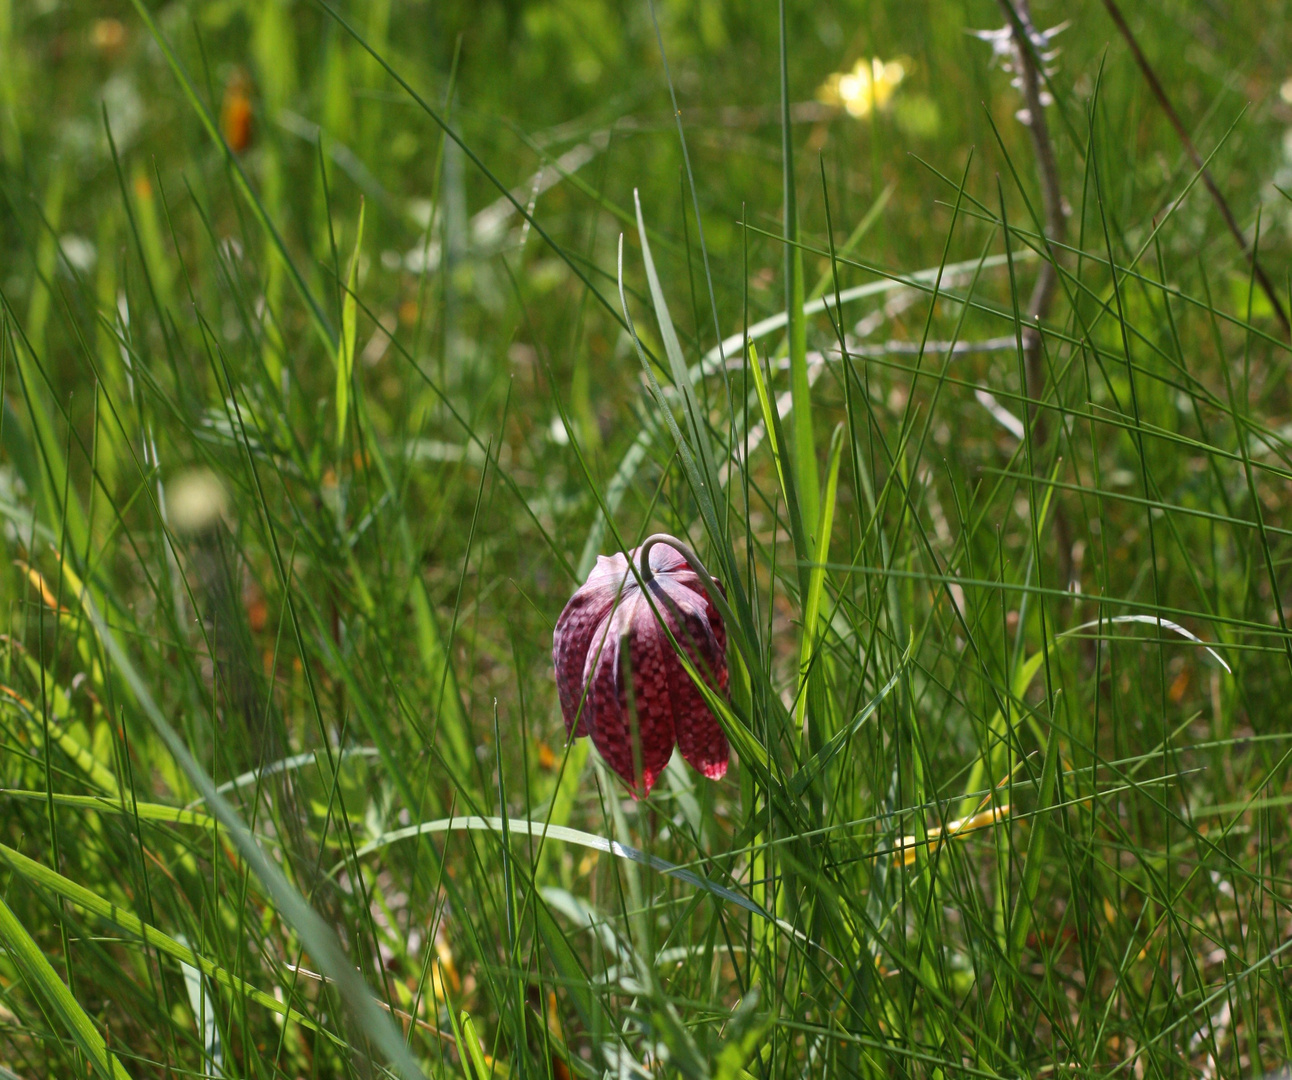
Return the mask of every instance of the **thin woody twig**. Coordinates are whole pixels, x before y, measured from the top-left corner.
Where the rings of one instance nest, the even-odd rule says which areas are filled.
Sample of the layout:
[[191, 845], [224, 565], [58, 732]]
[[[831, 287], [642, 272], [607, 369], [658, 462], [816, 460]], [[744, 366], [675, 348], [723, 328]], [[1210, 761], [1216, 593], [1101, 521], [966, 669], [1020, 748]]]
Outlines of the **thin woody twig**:
[[1292, 326], [1273, 286], [1206, 166], [1203, 158], [1194, 143], [1114, 0], [1103, 0], [1104, 6], [1128, 45], [1136, 62], [1158, 102], [1166, 114], [1234, 238], [1245, 255], [1262, 290], [1269, 300], [1285, 332], [1292, 335]]
[[[1066, 236], [1066, 225], [1057, 160], [1045, 113], [1040, 66], [1044, 61], [1036, 44], [1045, 40], [1036, 30], [1032, 22], [1028, 0], [999, 0], [1012, 35], [1020, 85], [1027, 113], [1026, 125], [1032, 141], [1041, 187], [1047, 258], [1042, 260], [1029, 302], [1022, 334], [1029, 420], [1037, 443], [1044, 445], [1047, 437], [1046, 415], [1042, 408], [1046, 378], [1041, 325], [1049, 314], [1058, 281], [1057, 258]], [[1073, 536], [1063, 505], [1055, 500], [1053, 520], [1063, 580], [1071, 580]]]
[[1045, 375], [1039, 324], [1048, 315], [1057, 282], [1055, 245], [1063, 245], [1066, 231], [1057, 161], [1045, 114], [1037, 56], [1032, 47], [1036, 36], [1027, 0], [998, 0], [1012, 32], [1019, 79], [1027, 114], [1027, 126], [1031, 137], [1040, 178], [1045, 225], [1045, 239], [1051, 258], [1042, 262], [1027, 308], [1027, 320], [1023, 330], [1024, 355], [1030, 416], [1038, 442], [1045, 442], [1044, 414], [1038, 410], [1044, 391]]

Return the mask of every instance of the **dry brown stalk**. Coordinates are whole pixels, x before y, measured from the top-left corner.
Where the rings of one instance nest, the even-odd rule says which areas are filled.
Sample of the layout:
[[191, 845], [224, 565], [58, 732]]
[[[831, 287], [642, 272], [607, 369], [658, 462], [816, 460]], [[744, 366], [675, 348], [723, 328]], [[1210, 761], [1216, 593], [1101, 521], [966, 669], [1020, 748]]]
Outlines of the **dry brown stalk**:
[[1271, 304], [1286, 334], [1292, 334], [1292, 326], [1272, 284], [1214, 180], [1201, 155], [1125, 20], [1115, 0], [1103, 0], [1105, 7], [1127, 44], [1151, 91], [1168, 118], [1217, 207], [1228, 228], [1246, 257], [1258, 282]]

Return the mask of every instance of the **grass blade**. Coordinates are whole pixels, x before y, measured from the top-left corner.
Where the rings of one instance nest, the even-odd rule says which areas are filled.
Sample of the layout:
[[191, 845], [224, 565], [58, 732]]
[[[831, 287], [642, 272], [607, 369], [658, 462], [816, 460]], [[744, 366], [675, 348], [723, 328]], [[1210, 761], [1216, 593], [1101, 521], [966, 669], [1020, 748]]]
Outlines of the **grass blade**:
[[96, 1073], [108, 1080], [129, 1080], [129, 1075], [113, 1053], [109, 1052], [103, 1037], [50, 964], [41, 950], [4, 900], [0, 897], [0, 940], [8, 955], [51, 1012], [69, 1033]]
[[357, 327], [357, 298], [356, 294], [358, 270], [364, 230], [365, 204], [361, 197], [354, 248], [348, 266], [342, 309], [341, 333], [336, 355], [336, 386], [337, 444], [338, 450], [343, 449], [347, 428], [347, 419], [351, 389], [354, 376], [354, 364]]

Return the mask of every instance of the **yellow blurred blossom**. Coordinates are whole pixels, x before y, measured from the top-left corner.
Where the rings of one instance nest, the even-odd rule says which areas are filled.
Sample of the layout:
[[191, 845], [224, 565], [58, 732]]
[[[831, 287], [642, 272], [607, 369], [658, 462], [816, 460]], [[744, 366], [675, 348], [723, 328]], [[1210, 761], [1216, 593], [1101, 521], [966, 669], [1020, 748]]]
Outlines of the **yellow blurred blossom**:
[[122, 49], [126, 40], [126, 29], [123, 23], [115, 18], [97, 18], [92, 25], [90, 35], [91, 42], [96, 50], [108, 57], [115, 57]]
[[865, 118], [878, 109], [884, 109], [906, 74], [906, 66], [899, 60], [884, 61], [878, 58], [858, 60], [850, 72], [831, 74], [817, 91], [817, 99], [826, 104], [844, 108], [852, 117]]

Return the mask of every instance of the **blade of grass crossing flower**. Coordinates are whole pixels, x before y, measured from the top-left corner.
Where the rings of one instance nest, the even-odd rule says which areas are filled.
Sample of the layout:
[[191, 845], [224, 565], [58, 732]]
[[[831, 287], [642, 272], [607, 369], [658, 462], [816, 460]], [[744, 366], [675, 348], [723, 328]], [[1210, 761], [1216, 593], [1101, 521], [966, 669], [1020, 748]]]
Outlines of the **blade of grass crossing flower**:
[[336, 382], [337, 446], [339, 451], [344, 445], [351, 386], [353, 376], [357, 326], [357, 277], [364, 229], [365, 203], [361, 196], [355, 243], [348, 266], [342, 309], [341, 333], [336, 354]]
[[[733, 710], [724, 695], [713, 689], [666, 625], [664, 630], [676, 657], [722, 727], [745, 766], [753, 772], [766, 791], [768, 797], [786, 822], [795, 822], [807, 829], [801, 804], [791, 793], [781, 770], [775, 768], [772, 754]], [[778, 711], [775, 718], [783, 731], [793, 718], [778, 696], [773, 696], [770, 705]]]
[[623, 275], [623, 236], [621, 232], [618, 247], [617, 280], [623, 316], [644, 372], [649, 389], [659, 408], [659, 412], [674, 438], [683, 468], [697, 502], [707, 531], [724, 566], [729, 570], [726, 581], [729, 599], [739, 613], [740, 619], [731, 617], [727, 599], [720, 594], [709, 593], [713, 602], [723, 614], [730, 640], [754, 670], [761, 670], [761, 656], [752, 644], [756, 639], [756, 629], [751, 607], [741, 579], [736, 572], [733, 554], [720, 520], [712, 494], [713, 490], [699, 473], [693, 450], [679, 427], [638, 336], [627, 303]]
[[129, 1080], [129, 1074], [107, 1047], [103, 1037], [65, 984], [58, 976], [40, 948], [4, 900], [0, 898], [0, 940], [8, 956], [47, 1009], [65, 1029], [99, 1075], [109, 1080]]
[[837, 495], [839, 471], [843, 447], [843, 424], [836, 426], [832, 438], [825, 496], [815, 534], [815, 556], [809, 574], [809, 587], [803, 610], [803, 620], [800, 655], [800, 684], [797, 697], [796, 720], [801, 732], [806, 722], [808, 698], [804, 684], [810, 678], [816, 666], [813, 662], [820, 619], [820, 604], [825, 582], [831, 532]]

